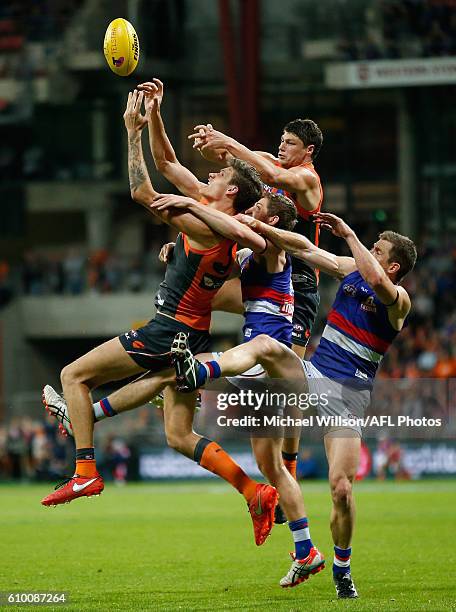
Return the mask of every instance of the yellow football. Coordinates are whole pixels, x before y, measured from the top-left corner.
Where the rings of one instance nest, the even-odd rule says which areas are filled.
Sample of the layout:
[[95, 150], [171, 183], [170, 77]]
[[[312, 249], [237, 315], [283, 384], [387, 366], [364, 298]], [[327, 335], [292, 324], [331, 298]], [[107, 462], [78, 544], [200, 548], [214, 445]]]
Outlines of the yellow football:
[[129, 76], [135, 69], [139, 60], [139, 40], [135, 30], [131, 24], [126, 20], [122, 18], [117, 18], [110, 23], [106, 31], [104, 42], [104, 54], [107, 62], [111, 70], [118, 76]]

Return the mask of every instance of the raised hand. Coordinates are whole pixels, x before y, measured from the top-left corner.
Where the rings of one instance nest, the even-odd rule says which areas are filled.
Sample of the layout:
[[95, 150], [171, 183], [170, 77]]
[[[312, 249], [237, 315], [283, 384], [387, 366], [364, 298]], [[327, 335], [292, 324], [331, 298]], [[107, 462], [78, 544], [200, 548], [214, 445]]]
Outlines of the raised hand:
[[153, 78], [153, 80], [149, 82], [145, 82], [139, 85], [138, 86], [138, 90], [143, 91], [145, 96], [144, 101], [145, 105], [146, 115], [147, 115], [151, 112], [160, 108], [163, 99], [164, 91], [164, 86], [162, 82], [157, 78]]
[[147, 123], [147, 117], [141, 114], [141, 109], [144, 93], [135, 89], [133, 92], [129, 92], [127, 102], [126, 109], [123, 116], [127, 131], [140, 133]]
[[191, 135], [188, 136], [188, 139], [193, 139], [194, 143], [193, 147], [202, 151], [208, 149], [215, 150], [226, 149], [229, 144], [231, 139], [223, 133], [213, 129], [211, 123], [206, 125], [199, 125], [195, 126], [194, 131]]
[[332, 232], [336, 236], [344, 239], [353, 234], [353, 231], [347, 223], [346, 223], [340, 218], [333, 214], [329, 213], [324, 213], [320, 212], [313, 215], [313, 221], [318, 224], [322, 227]]
[[236, 215], [235, 214], [234, 219], [235, 219], [241, 223], [249, 227], [254, 231], [258, 231], [260, 227], [260, 222], [256, 219], [248, 215], [247, 215], [240, 213]]

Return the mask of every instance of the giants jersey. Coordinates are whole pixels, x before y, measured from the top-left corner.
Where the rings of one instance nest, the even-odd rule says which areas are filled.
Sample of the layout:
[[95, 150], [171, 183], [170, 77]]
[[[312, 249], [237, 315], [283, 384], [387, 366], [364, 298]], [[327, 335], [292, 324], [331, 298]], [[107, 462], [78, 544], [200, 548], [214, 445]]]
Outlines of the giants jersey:
[[388, 310], [357, 270], [344, 277], [339, 287], [320, 342], [310, 361], [323, 375], [362, 388], [371, 388], [379, 365], [384, 355], [399, 332], [391, 324], [388, 317]]
[[[320, 211], [323, 200], [323, 190], [319, 176], [313, 166], [311, 161], [300, 166], [308, 169], [317, 178], [320, 191], [320, 199], [317, 208], [312, 211], [308, 211], [303, 208], [298, 201], [296, 194], [288, 192], [282, 189], [266, 187], [270, 192], [282, 194], [292, 200], [296, 206], [298, 215], [298, 219], [293, 231], [306, 237], [318, 247], [319, 241], [319, 226], [312, 222], [311, 216]], [[314, 269], [301, 259], [292, 257], [293, 275], [293, 280], [296, 284], [302, 282], [309, 288], [316, 289], [318, 284], [318, 271]], [[277, 166], [281, 165], [276, 161]]]
[[247, 248], [238, 253], [237, 259], [241, 269], [241, 284], [245, 323], [243, 328], [245, 341], [249, 340], [260, 334], [266, 334], [291, 347], [292, 323], [294, 304], [294, 296], [291, 275], [291, 257], [286, 254], [286, 263], [282, 272], [269, 273], [264, 265], [255, 261], [253, 253]]
[[212, 300], [230, 274], [233, 266], [236, 249], [236, 244], [227, 239], [208, 249], [198, 250], [190, 247], [187, 236], [181, 232], [177, 238], [171, 259], [168, 263], [164, 281], [160, 285], [155, 301], [155, 305], [158, 311], [169, 315], [188, 326], [196, 330], [208, 330], [210, 326]]

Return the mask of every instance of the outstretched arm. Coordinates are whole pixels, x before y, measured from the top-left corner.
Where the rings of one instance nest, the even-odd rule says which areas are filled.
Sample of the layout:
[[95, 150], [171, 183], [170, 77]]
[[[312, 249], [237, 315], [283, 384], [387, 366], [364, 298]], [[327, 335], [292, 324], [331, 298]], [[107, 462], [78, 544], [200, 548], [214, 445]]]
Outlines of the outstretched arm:
[[237, 215], [237, 218], [243, 223], [248, 224], [250, 228], [259, 233], [270, 241], [278, 248], [285, 251], [294, 256], [305, 261], [314, 267], [318, 268], [325, 273], [337, 278], [342, 278], [355, 269], [355, 263], [352, 258], [340, 257], [317, 247], [309, 240], [305, 237], [296, 233], [279, 229], [245, 215]]
[[128, 137], [128, 166], [131, 198], [147, 208], [154, 198], [158, 195], [152, 185], [143, 156], [141, 137], [143, 129], [147, 122], [146, 117], [141, 114], [141, 107], [144, 93], [136, 91], [129, 92], [126, 109], [123, 116]]
[[160, 218], [162, 221], [187, 234], [192, 238], [215, 241], [217, 237], [215, 233], [204, 223], [191, 214], [181, 210], [166, 210], [160, 211], [150, 207], [159, 195], [153, 187], [148, 172], [143, 155], [141, 136], [142, 130], [148, 121], [141, 113], [141, 106], [143, 99], [143, 92], [135, 91], [129, 93], [124, 119], [128, 137], [128, 164], [131, 198], [142, 205], [149, 212]]
[[315, 220], [335, 235], [344, 239], [347, 243], [353, 255], [357, 268], [364, 279], [373, 290], [381, 302], [386, 305], [394, 305], [394, 309], [398, 315], [397, 319], [403, 319], [409, 311], [411, 306], [409, 297], [406, 291], [402, 288], [394, 284], [378, 261], [370, 251], [361, 243], [356, 234], [343, 220], [335, 215], [328, 213], [319, 213], [315, 216]]
[[202, 184], [191, 171], [181, 164], [178, 159], [167, 135], [161, 113], [161, 105], [163, 97], [163, 83], [157, 79], [153, 79], [153, 81], [144, 83], [138, 86], [139, 90], [144, 91], [145, 97], [146, 116], [148, 117], [149, 137], [150, 146], [155, 165], [157, 170], [180, 191], [184, 194], [194, 198], [199, 199], [200, 195], [200, 187]]
[[185, 211], [193, 215], [203, 222], [216, 233], [237, 243], [243, 247], [247, 247], [257, 253], [264, 253], [267, 248], [267, 241], [261, 236], [229, 215], [220, 211], [214, 209], [206, 205], [202, 205], [188, 198], [184, 198], [177, 196], [170, 195], [168, 196], [163, 196], [155, 200], [152, 207], [162, 212], [167, 211]]
[[[320, 197], [319, 184], [315, 175], [306, 168], [300, 167], [285, 169], [274, 163], [274, 157], [260, 152], [252, 151], [234, 139], [220, 132], [199, 124], [189, 138], [199, 139], [197, 146], [203, 153], [208, 149], [224, 149], [234, 157], [244, 160], [254, 166], [258, 171], [263, 181], [267, 184], [293, 193], [304, 194], [306, 198], [299, 198], [299, 204], [307, 210], [311, 211], [317, 208]], [[315, 197], [309, 197], [312, 191], [318, 192]]]

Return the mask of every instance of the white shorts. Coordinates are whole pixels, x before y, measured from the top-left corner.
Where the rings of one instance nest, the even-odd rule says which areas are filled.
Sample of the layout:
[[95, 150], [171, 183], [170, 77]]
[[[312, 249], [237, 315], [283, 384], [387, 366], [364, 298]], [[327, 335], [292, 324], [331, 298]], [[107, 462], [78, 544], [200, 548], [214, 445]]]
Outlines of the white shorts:
[[[355, 421], [364, 417], [367, 409], [370, 403], [371, 394], [369, 390], [358, 390], [343, 384], [323, 375], [310, 361], [303, 360], [302, 363], [307, 380], [310, 394], [317, 394], [319, 401], [316, 407], [319, 416], [341, 417], [341, 419], [334, 418], [334, 424], [325, 429], [325, 435], [334, 431], [346, 429], [352, 430], [362, 437], [362, 432], [361, 425]], [[344, 420], [344, 424], [336, 421]]]

